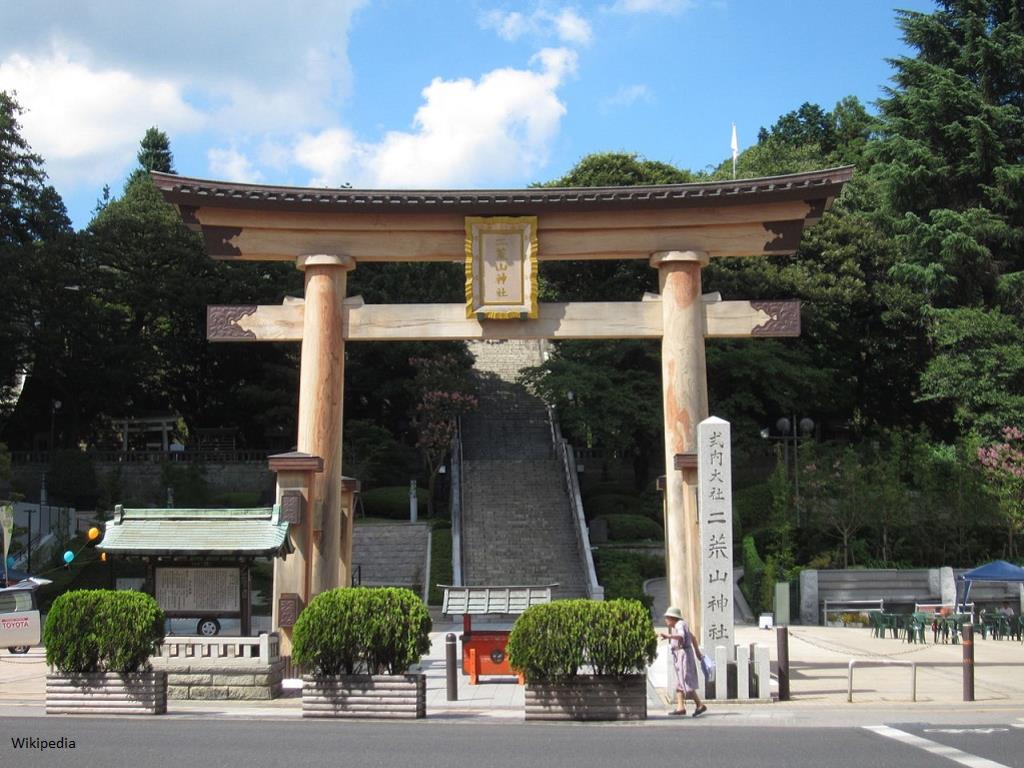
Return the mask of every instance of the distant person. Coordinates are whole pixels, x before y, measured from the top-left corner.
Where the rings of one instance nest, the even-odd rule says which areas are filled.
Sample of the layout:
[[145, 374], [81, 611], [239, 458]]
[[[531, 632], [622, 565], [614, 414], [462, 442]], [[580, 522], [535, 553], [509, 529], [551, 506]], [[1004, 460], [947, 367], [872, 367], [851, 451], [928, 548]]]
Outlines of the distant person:
[[675, 695], [676, 709], [669, 714], [683, 717], [686, 713], [686, 699], [691, 698], [695, 704], [694, 719], [704, 713], [707, 709], [698, 692], [697, 659], [703, 656], [692, 633], [677, 607], [669, 607], [664, 614], [669, 632], [659, 634], [661, 638], [669, 640], [676, 674], [676, 691]]
[[1014, 613], [1008, 602], [1004, 601], [1001, 606], [997, 610], [997, 612], [1008, 618], [1014, 618]]

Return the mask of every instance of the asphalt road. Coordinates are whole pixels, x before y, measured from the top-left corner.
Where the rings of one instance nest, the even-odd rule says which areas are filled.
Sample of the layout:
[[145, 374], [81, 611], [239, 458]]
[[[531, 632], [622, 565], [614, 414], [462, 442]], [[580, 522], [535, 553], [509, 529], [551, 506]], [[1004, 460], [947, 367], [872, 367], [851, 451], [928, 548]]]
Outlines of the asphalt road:
[[[336, 721], [230, 720], [206, 717], [163, 717], [153, 718], [111, 718], [5, 717], [0, 724], [0, 765], [11, 768], [65, 765], [77, 768], [157, 767], [210, 767], [279, 768], [283, 765], [372, 768], [521, 768], [525, 766], [555, 766], [559, 768], [639, 768], [643, 766], [672, 766], [786, 768], [809, 765], [818, 768], [940, 768], [965, 764], [971, 768], [1024, 768], [1024, 729], [1003, 722], [986, 725], [914, 725], [822, 728], [754, 727], [709, 728], [689, 719], [674, 726], [490, 723], [455, 724]], [[30, 745], [15, 746], [14, 739], [73, 739], [74, 749], [43, 749]]]

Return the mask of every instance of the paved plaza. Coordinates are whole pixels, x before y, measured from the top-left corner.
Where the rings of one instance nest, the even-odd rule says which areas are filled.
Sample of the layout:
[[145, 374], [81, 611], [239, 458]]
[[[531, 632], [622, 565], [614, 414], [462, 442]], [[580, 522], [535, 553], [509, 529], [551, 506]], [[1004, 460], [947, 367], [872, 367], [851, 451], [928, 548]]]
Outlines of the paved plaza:
[[[709, 702], [709, 713], [699, 722], [720, 725], [759, 724], [845, 726], [860, 722], [876, 722], [884, 715], [888, 722], [921, 720], [958, 722], [994, 717], [1024, 724], [1024, 644], [1013, 640], [976, 639], [975, 703], [962, 702], [962, 645], [940, 643], [908, 644], [901, 639], [873, 637], [869, 629], [794, 626], [789, 629], [791, 702]], [[511, 678], [481, 678], [481, 684], [471, 687], [466, 676], [458, 675], [458, 701], [448, 701], [445, 671], [445, 637], [448, 632], [461, 633], [461, 623], [435, 623], [431, 649], [421, 665], [427, 676], [427, 718], [449, 721], [481, 720], [523, 722], [523, 689]], [[0, 716], [43, 714], [46, 667], [43, 649], [35, 647], [27, 656], [0, 654]], [[285, 697], [270, 702], [168, 701], [168, 716], [275, 717], [301, 717], [301, 702], [294, 687]], [[659, 659], [648, 672], [648, 724], [680, 722], [668, 716], [667, 664], [662, 643]], [[917, 663], [916, 702], [911, 701], [911, 672], [908, 666], [868, 666], [855, 668], [853, 703], [847, 702], [849, 660], [864, 662], [912, 661]], [[760, 643], [768, 646], [774, 671], [776, 659], [776, 631], [747, 626], [737, 626], [738, 643]]]

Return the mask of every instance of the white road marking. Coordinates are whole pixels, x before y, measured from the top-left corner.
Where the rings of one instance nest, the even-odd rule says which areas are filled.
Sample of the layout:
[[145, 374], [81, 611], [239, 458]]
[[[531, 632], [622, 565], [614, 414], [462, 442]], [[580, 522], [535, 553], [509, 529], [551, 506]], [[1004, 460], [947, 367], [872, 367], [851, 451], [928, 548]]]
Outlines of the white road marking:
[[971, 768], [1010, 768], [1009, 766], [956, 749], [888, 726], [880, 725], [878, 726], [862, 726], [867, 730], [954, 761]]
[[923, 729], [927, 733], [948, 733], [953, 734], [976, 733], [984, 734], [988, 735], [995, 732], [1006, 732], [1010, 729], [1001, 727], [990, 727], [988, 728], [935, 728]]

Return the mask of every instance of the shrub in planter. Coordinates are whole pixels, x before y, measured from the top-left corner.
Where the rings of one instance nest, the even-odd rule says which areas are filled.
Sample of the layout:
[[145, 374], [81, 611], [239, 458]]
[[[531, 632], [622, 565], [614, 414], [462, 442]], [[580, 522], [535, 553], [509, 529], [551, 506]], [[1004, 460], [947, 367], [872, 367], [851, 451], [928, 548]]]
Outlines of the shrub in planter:
[[524, 674], [528, 682], [573, 677], [588, 667], [594, 674], [616, 676], [643, 673], [656, 656], [657, 639], [648, 609], [638, 601], [621, 599], [608, 601], [564, 600], [528, 608], [517, 620], [509, 636], [507, 650], [511, 666]]
[[81, 590], [64, 593], [54, 601], [47, 616], [43, 634], [47, 660], [57, 671], [47, 677], [47, 713], [94, 712], [162, 713], [166, 711], [166, 673], [151, 671], [149, 660], [164, 637], [165, 615], [152, 596], [140, 592], [100, 590]]
[[427, 609], [419, 597], [409, 590], [398, 588], [338, 588], [317, 595], [301, 613], [294, 627], [292, 657], [296, 663], [312, 672], [306, 677], [303, 692], [303, 716], [397, 716], [422, 717], [425, 713], [425, 677], [421, 674], [407, 675], [405, 671], [429, 650], [432, 623]]
[[511, 667], [521, 671], [526, 679], [526, 719], [641, 719], [646, 717], [646, 667], [655, 659], [657, 639], [648, 610], [640, 601], [627, 600], [595, 601], [569, 600], [531, 607], [518, 618], [509, 636], [507, 650]]
[[72, 673], [107, 671], [125, 673], [143, 671], [149, 669], [149, 659], [164, 638], [165, 615], [152, 596], [141, 592], [101, 590], [79, 590], [65, 593], [54, 601], [47, 616], [43, 634], [47, 662], [61, 672]]

